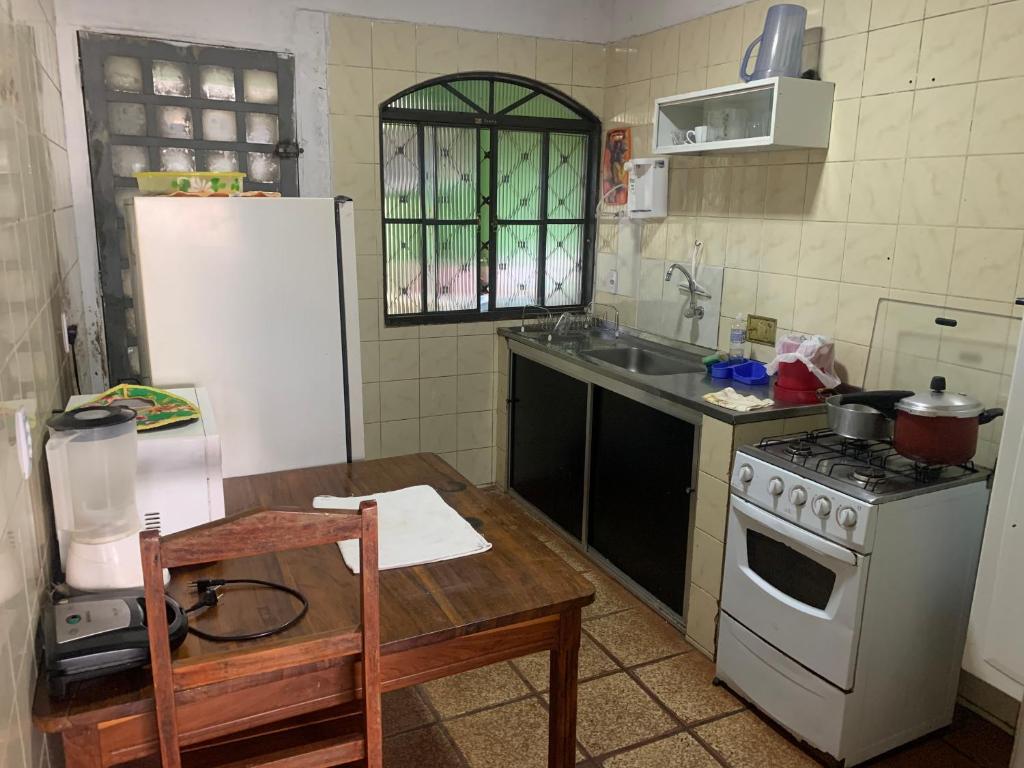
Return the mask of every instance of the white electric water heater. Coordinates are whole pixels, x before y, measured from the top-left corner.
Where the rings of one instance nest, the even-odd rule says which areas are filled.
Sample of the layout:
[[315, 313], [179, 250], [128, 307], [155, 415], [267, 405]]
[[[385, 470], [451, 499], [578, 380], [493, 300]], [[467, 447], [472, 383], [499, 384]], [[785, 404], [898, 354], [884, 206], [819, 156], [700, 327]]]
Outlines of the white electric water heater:
[[668, 161], [663, 158], [637, 158], [627, 162], [626, 169], [629, 173], [627, 207], [628, 216], [635, 219], [664, 218], [667, 214], [668, 190]]

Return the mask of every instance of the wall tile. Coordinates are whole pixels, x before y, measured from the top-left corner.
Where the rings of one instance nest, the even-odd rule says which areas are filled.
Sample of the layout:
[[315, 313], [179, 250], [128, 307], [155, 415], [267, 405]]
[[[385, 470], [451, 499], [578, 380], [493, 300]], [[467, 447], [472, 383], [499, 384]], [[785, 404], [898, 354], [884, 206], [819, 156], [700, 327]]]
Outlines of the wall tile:
[[419, 418], [398, 421], [384, 422], [380, 423], [380, 457], [388, 457], [404, 455], [419, 452]]
[[732, 427], [728, 424], [704, 415], [701, 424], [701, 447], [699, 463], [701, 471], [726, 482], [729, 482], [732, 453]]
[[454, 28], [424, 25], [416, 27], [416, 69], [418, 73], [446, 74], [458, 71], [459, 49], [458, 30]]
[[428, 416], [454, 414], [457, 410], [457, 376], [451, 376], [433, 378], [420, 378], [420, 410], [421, 416]]
[[420, 440], [420, 450], [425, 452], [442, 453], [455, 451], [457, 444], [457, 430], [456, 426], [457, 418], [454, 414], [420, 418], [419, 422]]
[[692, 552], [692, 562], [691, 577], [693, 582], [717, 599], [719, 597], [722, 578], [722, 569], [724, 558], [724, 546], [723, 542], [712, 537], [698, 528], [694, 533]]
[[493, 448], [482, 448], [471, 450], [459, 450], [457, 454], [457, 470], [476, 485], [485, 485], [493, 482]]
[[537, 57], [536, 62], [537, 78], [543, 82], [554, 84], [570, 84], [572, 80], [572, 44], [568, 42], [541, 38], [537, 40]]
[[[1020, 97], [1024, 84], [1024, 77], [978, 83], [977, 95], [974, 105], [974, 119], [969, 128], [970, 132], [969, 150], [971, 154], [1008, 153], [1024, 153], [1024, 105]], [[973, 86], [960, 86], [968, 89]]]
[[403, 339], [380, 342], [380, 381], [387, 381], [403, 379], [415, 379], [419, 377], [419, 339]]
[[903, 180], [904, 160], [859, 161], [855, 164], [849, 214], [849, 220], [872, 223], [896, 223], [899, 210], [899, 204]]
[[766, 186], [766, 193], [765, 214], [766, 218], [800, 218], [803, 214], [807, 174], [807, 165], [782, 165], [769, 168]]
[[458, 375], [458, 392], [457, 409], [459, 413], [466, 412], [489, 410], [495, 407], [494, 396], [494, 375], [489, 373]]
[[856, 224], [850, 223], [847, 228], [841, 281], [849, 283], [857, 283], [881, 286], [888, 286], [890, 282], [897, 230], [895, 225], [865, 224]]
[[605, 48], [599, 45], [586, 43], [573, 43], [572, 56], [572, 84], [591, 87], [604, 86], [605, 74]]
[[907, 161], [900, 217], [901, 223], [943, 225], [951, 225], [956, 222], [960, 198], [960, 190], [965, 158], [959, 157], [946, 158], [916, 158]]
[[365, 67], [371, 66], [371, 23], [369, 19], [333, 14], [329, 18], [330, 42], [328, 53], [329, 64], [341, 64]]
[[846, 225], [841, 223], [828, 223], [804, 222], [801, 238], [799, 264], [797, 272], [800, 276], [834, 280], [838, 280], [841, 274]]
[[803, 278], [798, 278], [797, 283], [793, 323], [794, 331], [810, 334], [834, 335], [839, 291], [839, 282]]
[[500, 71], [507, 72], [536, 79], [537, 47], [536, 38], [514, 35], [499, 35], [498, 42], [498, 66]]
[[968, 157], [964, 180], [962, 201], [959, 217], [959, 224], [968, 226], [1021, 227], [1021, 212], [1024, 208], [1024, 186], [1019, 182], [1024, 176], [1024, 155], [994, 155]]
[[381, 419], [380, 394], [380, 387], [379, 383], [365, 383], [363, 386], [363, 415], [365, 423], [379, 422]]
[[[990, 0], [927, 0], [925, 15], [929, 17], [965, 10], [974, 7], [982, 6], [987, 4]], [[994, 0], [994, 2], [1002, 2], [1002, 0]]]
[[328, 69], [328, 86], [329, 106], [331, 114], [372, 116], [375, 112], [372, 95], [371, 69], [367, 68], [330, 65]]
[[374, 21], [372, 25], [372, 64], [374, 68], [415, 71], [417, 47], [415, 25], [403, 22]]
[[375, 164], [363, 163], [345, 163], [332, 165], [332, 181], [335, 194], [344, 194], [352, 198], [357, 209], [379, 209], [380, 203], [380, 198], [378, 190], [379, 166]]
[[855, 157], [859, 160], [897, 158], [906, 156], [911, 114], [914, 102], [914, 93], [906, 92], [863, 98], [860, 102], [860, 114]]
[[728, 504], [729, 500], [729, 485], [722, 480], [704, 472], [700, 472], [698, 480], [698, 491], [695, 518], [695, 526], [721, 541], [725, 539]]
[[332, 162], [336, 164], [351, 163], [374, 163], [376, 158], [374, 150], [373, 125], [373, 118], [365, 116], [332, 115], [330, 119]]
[[951, 227], [900, 226], [897, 235], [891, 283], [892, 287], [910, 290], [919, 290], [934, 293], [947, 293], [955, 230]]
[[739, 61], [736, 60], [709, 66], [707, 72], [707, 88], [718, 87], [734, 84], [738, 79]]
[[761, 241], [763, 223], [762, 219], [732, 219], [727, 226], [726, 266], [754, 270], [758, 269], [760, 261]]
[[975, 81], [982, 52], [982, 41], [987, 10], [982, 8], [964, 12], [932, 18], [925, 21], [921, 47], [918, 81], [920, 87], [938, 86]]
[[721, 308], [722, 316], [735, 317], [742, 313], [751, 313], [755, 305], [757, 292], [757, 272], [749, 270], [731, 269], [726, 269], [724, 274], [723, 287], [723, 294]]
[[863, 96], [909, 90], [913, 88], [917, 78], [919, 44], [921, 39], [922, 23], [918, 22], [873, 31], [868, 36], [867, 51], [864, 73]]
[[458, 339], [454, 337], [436, 337], [419, 339], [420, 363], [420, 375], [425, 378], [449, 376], [454, 375], [458, 372]]
[[678, 27], [670, 27], [654, 32], [651, 38], [651, 78], [668, 75], [675, 75], [678, 70], [680, 32]]
[[796, 278], [786, 275], [782, 275], [760, 272], [758, 278], [756, 311], [758, 315], [776, 318], [780, 327], [792, 327], [796, 288]]
[[[373, 73], [373, 102], [377, 105], [389, 100], [400, 92], [416, 84], [417, 80], [415, 72], [409, 71], [374, 68]], [[374, 149], [374, 159], [379, 155]], [[376, 140], [376, 128], [374, 128], [374, 137]]]
[[490, 410], [470, 413], [458, 413], [457, 418], [457, 438], [458, 450], [464, 450], [488, 447], [493, 445], [492, 420], [492, 413]]
[[458, 68], [459, 72], [493, 70], [497, 68], [497, 34], [489, 33], [458, 29]]
[[627, 83], [634, 83], [651, 78], [651, 53], [649, 36], [642, 35], [633, 37], [628, 40], [627, 61]]
[[458, 338], [458, 374], [484, 373], [493, 371], [493, 345], [490, 336], [463, 336]]
[[718, 602], [714, 597], [698, 586], [694, 585], [691, 589], [686, 624], [686, 639], [705, 654], [713, 658], [717, 632], [718, 610]]
[[854, 160], [855, 154], [860, 106], [860, 101], [853, 99], [834, 102], [827, 159], [831, 162]]
[[836, 337], [841, 340], [863, 345], [870, 344], [877, 309], [878, 301], [887, 296], [887, 289], [880, 287], [859, 285], [844, 283], [840, 287], [836, 327]]
[[910, 125], [908, 155], [912, 157], [958, 155], [967, 151], [969, 133], [977, 128], [979, 116], [975, 105], [975, 126], [973, 130], [971, 118], [976, 86], [972, 84], [960, 85], [918, 91], [915, 95], [913, 113]]
[[362, 378], [364, 382], [372, 382], [379, 381], [380, 377], [380, 345], [378, 341], [366, 342], [365, 341], [360, 344]]
[[1015, 297], [1024, 233], [1019, 230], [975, 229], [958, 229], [956, 233], [949, 287], [950, 294], [960, 296], [999, 301], [1012, 301]]
[[735, 61], [738, 62], [743, 52], [743, 10], [742, 5], [710, 15], [708, 64], [712, 65]]
[[921, 19], [924, 14], [925, 0], [885, 0], [872, 4], [870, 20], [870, 28], [874, 29], [882, 27], [893, 26]]
[[705, 16], [685, 23], [679, 26], [680, 41], [679, 46], [678, 71], [685, 72], [707, 68], [710, 36], [710, 22], [709, 17]]
[[980, 69], [980, 79], [984, 80], [1005, 77], [1024, 76], [1024, 58], [1020, 54], [1020, 41], [1024, 36], [1024, 0], [991, 5], [988, 11], [984, 40], [984, 47]]
[[871, 0], [827, 0], [825, 5], [823, 21], [824, 35], [826, 40], [833, 38], [846, 36], [868, 30], [871, 7]]
[[847, 217], [852, 181], [853, 163], [826, 163], [809, 165], [808, 170], [805, 203], [805, 216], [809, 219], [828, 221], [845, 221]]
[[762, 234], [761, 269], [768, 272], [796, 275], [798, 266], [802, 226], [800, 222], [792, 221], [765, 221]]
[[868, 35], [864, 33], [836, 40], [830, 40], [822, 45], [820, 59], [822, 79], [835, 83], [835, 100], [860, 97], [865, 74], [865, 58]]
[[382, 421], [389, 421], [416, 418], [420, 417], [419, 400], [420, 389], [418, 380], [414, 379], [395, 381], [384, 381], [379, 384], [380, 398], [380, 412]]

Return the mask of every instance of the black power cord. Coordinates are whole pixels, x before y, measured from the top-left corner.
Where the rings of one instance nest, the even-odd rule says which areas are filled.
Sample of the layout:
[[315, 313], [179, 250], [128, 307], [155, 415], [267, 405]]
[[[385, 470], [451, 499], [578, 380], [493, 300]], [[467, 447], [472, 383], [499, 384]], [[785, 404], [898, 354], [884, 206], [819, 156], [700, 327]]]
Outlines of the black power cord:
[[301, 602], [301, 608], [290, 620], [268, 629], [250, 633], [234, 635], [218, 635], [206, 632], [197, 628], [190, 623], [188, 631], [198, 637], [215, 642], [226, 642], [256, 640], [278, 634], [297, 624], [307, 613], [309, 605], [305, 596], [297, 590], [282, 584], [256, 579], [201, 579], [192, 583], [198, 594], [198, 602], [185, 610], [188, 614], [217, 605], [221, 596], [218, 590], [225, 586], [243, 584], [260, 586], [290, 594]]
[[72, 358], [73, 370], [77, 394], [82, 394], [75, 344], [77, 339], [78, 329], [77, 324], [67, 325], [67, 339]]

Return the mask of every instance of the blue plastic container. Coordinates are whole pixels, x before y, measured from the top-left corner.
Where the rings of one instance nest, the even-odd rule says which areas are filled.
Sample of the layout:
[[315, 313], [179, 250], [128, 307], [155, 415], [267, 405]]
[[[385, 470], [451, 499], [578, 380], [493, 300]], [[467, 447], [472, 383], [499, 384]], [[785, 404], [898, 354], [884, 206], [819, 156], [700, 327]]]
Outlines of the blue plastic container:
[[736, 366], [732, 370], [732, 378], [736, 381], [748, 385], [759, 385], [768, 383], [770, 377], [768, 375], [764, 364], [754, 361], [748, 361]]
[[714, 379], [733, 379], [733, 370], [739, 366], [745, 364], [747, 361], [743, 359], [734, 361], [725, 361], [714, 363], [710, 366], [710, 376]]

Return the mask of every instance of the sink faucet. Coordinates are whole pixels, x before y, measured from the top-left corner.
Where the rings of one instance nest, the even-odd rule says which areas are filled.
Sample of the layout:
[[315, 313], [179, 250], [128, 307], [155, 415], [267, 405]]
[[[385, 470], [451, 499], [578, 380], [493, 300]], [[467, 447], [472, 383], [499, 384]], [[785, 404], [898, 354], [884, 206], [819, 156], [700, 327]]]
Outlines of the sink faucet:
[[588, 306], [587, 313], [593, 316], [593, 310], [596, 305], [613, 311], [615, 316], [614, 327], [614, 337], [618, 338], [620, 334], [620, 316], [618, 308], [614, 305], [591, 301]]
[[551, 334], [553, 335], [557, 335], [564, 321], [571, 326], [572, 318], [572, 314], [570, 311], [566, 311], [560, 314], [552, 329]]
[[[698, 286], [690, 272], [682, 265], [678, 263], [673, 263], [668, 269], [665, 276], [665, 281], [670, 282], [674, 270], [679, 270], [687, 280], [687, 287], [690, 297], [690, 303], [684, 311], [684, 317], [700, 319], [704, 317], [705, 311], [703, 307], [696, 304], [697, 297], [708, 298], [712, 298], [709, 294]], [[681, 284], [679, 288], [681, 294], [684, 290], [684, 288]]]
[[525, 322], [527, 310], [534, 309], [540, 310], [547, 315], [547, 322], [551, 321], [553, 317], [552, 311], [546, 307], [536, 304], [528, 304], [523, 307], [521, 319], [521, 325], [520, 330], [525, 331], [526, 329]]

